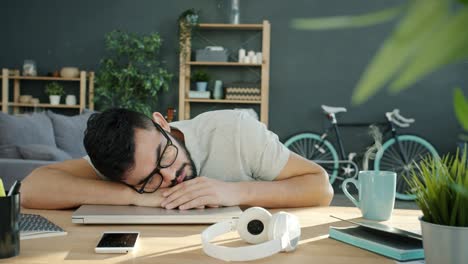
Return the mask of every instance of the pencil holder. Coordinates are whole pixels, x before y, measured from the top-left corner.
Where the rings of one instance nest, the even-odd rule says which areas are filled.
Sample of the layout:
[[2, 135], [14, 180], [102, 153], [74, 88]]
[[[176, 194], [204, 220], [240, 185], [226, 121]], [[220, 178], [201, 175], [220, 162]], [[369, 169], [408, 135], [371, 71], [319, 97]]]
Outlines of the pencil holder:
[[20, 213], [20, 193], [10, 196], [0, 197], [0, 259], [4, 258], [8, 258], [19, 255], [20, 250], [20, 231], [19, 227]]

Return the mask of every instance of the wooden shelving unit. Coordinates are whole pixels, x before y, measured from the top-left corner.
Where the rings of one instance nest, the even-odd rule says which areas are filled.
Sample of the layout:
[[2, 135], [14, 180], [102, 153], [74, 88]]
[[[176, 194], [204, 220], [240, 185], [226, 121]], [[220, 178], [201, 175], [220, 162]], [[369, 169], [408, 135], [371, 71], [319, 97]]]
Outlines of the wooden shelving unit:
[[[238, 104], [255, 104], [260, 105], [260, 121], [268, 125], [269, 97], [269, 82], [270, 60], [270, 42], [271, 26], [268, 20], [264, 20], [262, 24], [209, 24], [203, 23], [198, 26], [200, 30], [245, 30], [262, 31], [262, 63], [258, 64], [250, 64], [235, 62], [214, 62], [190, 61], [190, 56], [184, 56], [184, 54], [191, 54], [191, 39], [187, 39], [185, 44], [186, 50], [180, 52], [180, 56], [179, 61], [180, 65], [179, 86], [179, 120], [183, 120], [190, 119], [190, 104], [195, 103]], [[261, 101], [234, 100], [218, 99], [201, 99], [189, 98], [191, 69], [192, 66], [223, 67], [256, 67], [261, 69]]]
[[30, 107], [35, 108], [33, 107], [51, 108], [62, 108], [79, 109], [80, 107], [80, 105], [70, 105], [62, 104], [56, 105], [40, 103], [39, 104], [21, 103], [8, 103], [8, 106], [19, 107]]
[[39, 76], [10, 76], [9, 79], [14, 80], [34, 80], [53, 81], [79, 81], [82, 79], [78, 78], [69, 78], [57, 77]]
[[256, 101], [250, 100], [252, 101], [244, 100], [237, 100], [219, 99], [201, 99], [189, 98], [185, 100], [189, 102], [206, 103], [221, 103], [244, 104], [259, 104], [262, 102], [260, 101]]
[[194, 61], [190, 61], [186, 63], [188, 64], [187, 65], [209, 66], [237, 66], [256, 67], [260, 67], [263, 65], [261, 64], [251, 64], [235, 62], [206, 62]]
[[[197, 27], [204, 29], [225, 29], [230, 30], [228, 29], [239, 30], [263, 30], [264, 28], [264, 24], [226, 24], [206, 23], [200, 23]], [[263, 23], [267, 22], [269, 21], [263, 21], [265, 22]]]
[[[85, 109], [86, 105], [86, 95], [88, 90], [88, 107], [90, 110], [94, 110], [94, 72], [80, 71], [80, 78], [66, 78], [60, 77], [38, 76], [20, 76], [18, 70], [12, 70], [3, 68], [1, 77], [2, 81], [2, 100], [0, 104], [3, 113], [9, 113], [9, 107], [13, 107], [13, 113], [19, 113], [19, 107], [36, 108], [50, 108], [73, 109], [79, 109], [80, 114]], [[79, 88], [78, 105], [69, 105], [63, 104], [55, 105], [44, 103], [35, 104], [25, 103], [20, 103], [19, 98], [21, 94], [20, 88], [20, 84], [22, 80], [41, 81], [56, 81], [75, 82], [79, 82]], [[13, 80], [13, 102], [9, 102], [10, 80]]]

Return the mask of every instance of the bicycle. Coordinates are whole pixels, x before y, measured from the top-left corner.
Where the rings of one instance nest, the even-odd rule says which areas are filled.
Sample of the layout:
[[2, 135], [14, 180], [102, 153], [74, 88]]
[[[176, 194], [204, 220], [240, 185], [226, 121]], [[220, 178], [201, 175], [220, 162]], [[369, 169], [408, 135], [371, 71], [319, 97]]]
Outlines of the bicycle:
[[[414, 119], [401, 116], [397, 108], [392, 111], [385, 114], [386, 122], [378, 122], [374, 124], [385, 129], [382, 135], [386, 136], [385, 141], [375, 155], [373, 166], [374, 170], [396, 171], [397, 175], [396, 198], [403, 200], [414, 200], [415, 196], [410, 193], [410, 188], [405, 179], [411, 175], [412, 168], [428, 156], [439, 157], [436, 149], [426, 140], [421, 137], [414, 135], [397, 133], [397, 127], [406, 128], [416, 121]], [[352, 153], [346, 154], [340, 132], [339, 127], [346, 126], [356, 127], [361, 126], [369, 126], [373, 123], [351, 123], [338, 125], [336, 114], [348, 111], [343, 107], [334, 107], [323, 105], [321, 106], [330, 124], [321, 135], [311, 132], [299, 133], [288, 138], [285, 142], [285, 146], [294, 152], [306, 158], [315, 162], [325, 168], [329, 175], [332, 184], [337, 178], [343, 180], [347, 178], [356, 178], [360, 167], [353, 160], [357, 153]], [[334, 146], [327, 138], [333, 129], [336, 141]]]

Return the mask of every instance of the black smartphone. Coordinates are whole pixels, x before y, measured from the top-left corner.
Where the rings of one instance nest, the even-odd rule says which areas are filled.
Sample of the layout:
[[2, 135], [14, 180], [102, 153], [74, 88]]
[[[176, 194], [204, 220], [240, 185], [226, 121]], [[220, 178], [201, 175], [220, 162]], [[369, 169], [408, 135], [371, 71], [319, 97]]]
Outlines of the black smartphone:
[[139, 236], [139, 232], [115, 231], [111, 232], [104, 232], [100, 240], [95, 249], [95, 253], [127, 253], [131, 251], [135, 248]]

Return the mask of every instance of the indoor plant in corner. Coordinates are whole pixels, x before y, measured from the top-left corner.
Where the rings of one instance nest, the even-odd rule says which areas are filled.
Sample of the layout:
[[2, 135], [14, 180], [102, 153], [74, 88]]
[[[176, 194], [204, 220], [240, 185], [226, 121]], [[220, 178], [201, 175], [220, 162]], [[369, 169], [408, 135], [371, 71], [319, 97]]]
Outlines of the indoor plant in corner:
[[192, 81], [195, 82], [197, 90], [198, 91], [206, 91], [207, 89], [208, 83], [210, 79], [210, 77], [207, 72], [206, 72], [202, 70], [197, 70], [199, 71], [195, 71], [192, 76]]
[[448, 155], [441, 159], [431, 159], [425, 160], [420, 165], [413, 173], [409, 183], [415, 192], [417, 204], [424, 214], [420, 219], [422, 231], [425, 258], [426, 264], [453, 263], [468, 263], [468, 251], [466, 247], [468, 244], [468, 175], [467, 144], [463, 150], [463, 154], [459, 155], [461, 149], [458, 149], [455, 156]]
[[45, 92], [48, 96], [49, 94], [50, 104], [53, 105], [59, 105], [61, 96], [64, 95], [64, 91], [63, 86], [56, 82], [50, 82], [52, 83], [48, 83], [45, 87]]
[[162, 43], [159, 33], [155, 33], [140, 35], [116, 30], [107, 34], [105, 40], [107, 52], [107, 56], [102, 60], [96, 76], [96, 102], [100, 110], [116, 107], [126, 108], [143, 113], [149, 116], [156, 109], [158, 94], [162, 91], [168, 91], [170, 83], [172, 79], [172, 75], [165, 67], [164, 62], [158, 60], [159, 53]]

